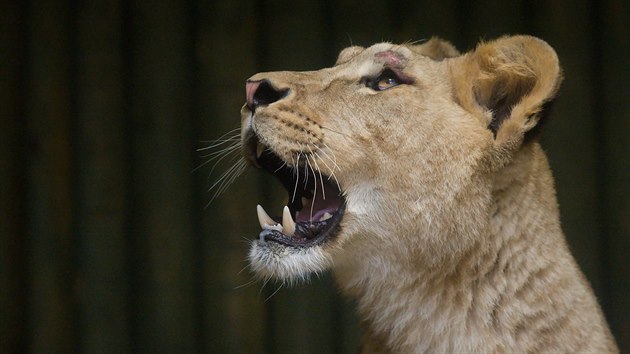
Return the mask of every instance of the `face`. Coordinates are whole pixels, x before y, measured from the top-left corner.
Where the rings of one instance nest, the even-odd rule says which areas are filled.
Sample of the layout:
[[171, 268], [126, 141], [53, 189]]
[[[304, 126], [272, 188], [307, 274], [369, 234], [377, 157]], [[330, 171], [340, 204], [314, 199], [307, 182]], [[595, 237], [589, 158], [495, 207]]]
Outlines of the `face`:
[[242, 146], [251, 164], [275, 176], [286, 189], [288, 201], [278, 216], [271, 216], [262, 206], [257, 206], [257, 216], [262, 230], [252, 245], [250, 260], [255, 271], [263, 276], [289, 280], [302, 278], [341, 262], [345, 254], [362, 247], [384, 247], [402, 235], [427, 233], [436, 219], [455, 217], [445, 205], [461, 198], [461, 193], [475, 193], [474, 168], [493, 136], [479, 120], [460, 107], [453, 99], [448, 60], [436, 60], [421, 54], [416, 48], [382, 43], [366, 49], [353, 47], [342, 52], [336, 66], [312, 72], [274, 72], [256, 74], [246, 82], [247, 103], [242, 109]]

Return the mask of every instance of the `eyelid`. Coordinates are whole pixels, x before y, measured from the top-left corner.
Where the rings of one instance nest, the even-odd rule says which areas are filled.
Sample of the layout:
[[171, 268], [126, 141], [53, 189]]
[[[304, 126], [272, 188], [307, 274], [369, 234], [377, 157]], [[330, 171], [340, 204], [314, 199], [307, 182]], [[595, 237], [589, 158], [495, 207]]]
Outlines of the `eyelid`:
[[387, 76], [393, 77], [398, 84], [385, 88], [387, 89], [404, 84], [409, 84], [413, 83], [413, 80], [407, 76], [403, 74], [399, 70], [385, 66], [378, 74], [371, 76], [362, 78], [361, 82], [366, 86], [372, 88], [373, 90], [380, 91], [384, 90], [384, 89], [380, 90], [376, 88], [380, 80]]
[[400, 84], [413, 84], [415, 80], [411, 77], [405, 74], [401, 69], [402, 68], [393, 68], [385, 66], [383, 69], [379, 75], [379, 76], [383, 74], [383, 73], [387, 71], [391, 71], [395, 75], [398, 80]]

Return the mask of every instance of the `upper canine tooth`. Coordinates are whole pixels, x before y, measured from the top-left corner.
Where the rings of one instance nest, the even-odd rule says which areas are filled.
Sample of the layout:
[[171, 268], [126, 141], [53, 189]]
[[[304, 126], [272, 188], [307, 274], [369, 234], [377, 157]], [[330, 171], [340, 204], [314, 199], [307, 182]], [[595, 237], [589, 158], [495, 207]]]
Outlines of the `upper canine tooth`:
[[256, 157], [259, 158], [260, 158], [263, 153], [265, 149], [265, 147], [262, 143], [258, 142], [257, 144], [256, 153]]
[[286, 205], [283, 210], [282, 223], [283, 229], [283, 233], [289, 236], [292, 236], [295, 232], [296, 226], [289, 209]]
[[260, 225], [262, 229], [268, 228], [268, 226], [272, 226], [278, 224], [269, 216], [261, 205], [257, 205], [257, 214]]

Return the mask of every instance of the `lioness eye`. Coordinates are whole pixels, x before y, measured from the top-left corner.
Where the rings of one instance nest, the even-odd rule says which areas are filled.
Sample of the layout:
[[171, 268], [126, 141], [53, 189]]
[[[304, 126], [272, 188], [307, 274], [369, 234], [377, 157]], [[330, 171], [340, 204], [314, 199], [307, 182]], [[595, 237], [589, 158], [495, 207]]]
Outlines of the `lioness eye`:
[[376, 91], [382, 91], [390, 88], [396, 86], [400, 85], [400, 80], [394, 72], [390, 70], [384, 70], [380, 75], [375, 78], [366, 80], [366, 86]]

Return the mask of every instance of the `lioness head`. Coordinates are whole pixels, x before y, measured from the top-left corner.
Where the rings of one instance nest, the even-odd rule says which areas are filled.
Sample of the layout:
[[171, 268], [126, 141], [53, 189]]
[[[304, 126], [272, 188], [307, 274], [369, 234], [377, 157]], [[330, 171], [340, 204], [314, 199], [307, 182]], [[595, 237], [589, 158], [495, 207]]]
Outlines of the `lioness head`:
[[559, 64], [554, 50], [540, 39], [526, 36], [513, 36], [479, 44], [475, 50], [462, 55], [449, 43], [436, 38], [419, 45], [376, 44], [368, 48], [350, 47], [341, 52], [335, 66], [316, 71], [258, 73], [246, 81], [247, 102], [242, 109], [242, 142], [245, 154], [253, 165], [275, 175], [288, 191], [287, 206], [273, 218], [259, 205], [258, 216], [262, 230], [252, 246], [249, 257], [252, 267], [261, 276], [292, 280], [333, 267], [344, 268], [363, 261], [380, 262], [382, 253], [403, 260], [410, 253], [428, 263], [439, 262], [463, 250], [484, 235], [492, 209], [491, 196], [499, 180], [536, 142], [531, 139], [539, 122], [543, 105], [554, 96], [561, 78]]

